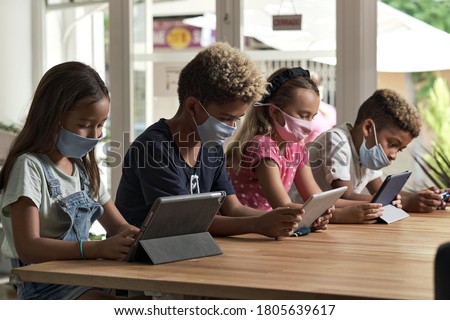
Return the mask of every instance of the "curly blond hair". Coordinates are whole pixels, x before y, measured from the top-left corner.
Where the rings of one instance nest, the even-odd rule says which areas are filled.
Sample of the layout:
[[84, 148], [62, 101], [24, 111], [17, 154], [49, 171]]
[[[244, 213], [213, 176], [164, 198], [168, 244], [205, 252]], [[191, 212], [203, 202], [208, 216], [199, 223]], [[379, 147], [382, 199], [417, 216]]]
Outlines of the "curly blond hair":
[[178, 83], [178, 97], [181, 105], [188, 97], [192, 96], [203, 102], [215, 102], [219, 104], [236, 101], [241, 101], [247, 103], [251, 103], [260, 100], [262, 95], [266, 93], [266, 82], [254, 63], [244, 54], [235, 48], [231, 47], [228, 43], [218, 42], [199, 52], [181, 71]]
[[402, 130], [409, 132], [414, 139], [419, 135], [421, 126], [421, 120], [417, 108], [410, 104], [407, 100], [394, 90], [388, 89], [378, 89], [360, 106], [354, 126], [356, 127], [365, 120], [370, 118], [375, 122], [376, 126], [379, 131], [389, 127], [395, 126]]

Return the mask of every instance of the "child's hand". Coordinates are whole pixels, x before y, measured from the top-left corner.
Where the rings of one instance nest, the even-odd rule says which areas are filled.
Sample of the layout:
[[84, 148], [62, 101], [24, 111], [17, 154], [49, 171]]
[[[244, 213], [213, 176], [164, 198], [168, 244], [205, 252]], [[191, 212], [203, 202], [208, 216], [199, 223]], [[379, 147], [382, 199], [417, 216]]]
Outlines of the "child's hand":
[[440, 205], [438, 205], [436, 209], [441, 210], [445, 210], [447, 206], [450, 206], [450, 189], [448, 188], [444, 189], [440, 189], [435, 186], [428, 188], [437, 194], [438, 192], [441, 197], [441, 201]]
[[328, 209], [326, 213], [325, 213], [320, 217], [316, 220], [312, 226], [312, 231], [322, 230], [326, 230], [329, 222], [332, 217], [332, 215], [335, 210], [335, 206], [334, 205]]
[[273, 237], [277, 239], [284, 237], [290, 236], [294, 230], [298, 228], [298, 224], [301, 220], [301, 216], [304, 212], [304, 210], [296, 208], [291, 208], [279, 207], [259, 217], [257, 227], [257, 232], [264, 235], [268, 237]]
[[384, 211], [383, 205], [379, 203], [367, 203], [357, 206], [357, 207], [355, 211], [355, 215], [357, 218], [357, 223], [370, 224], [376, 223], [378, 218], [382, 215], [382, 211]]
[[396, 207], [400, 209], [402, 209], [401, 195], [399, 194], [397, 195], [395, 200], [393, 200], [391, 204]]
[[442, 205], [442, 198], [440, 194], [440, 190], [436, 188], [431, 189], [431, 188], [415, 192], [409, 195], [403, 197], [402, 202], [402, 206], [405, 211], [411, 212], [424, 213], [428, 213], [432, 212]]
[[332, 223], [359, 223], [368, 224], [375, 223], [377, 218], [381, 216], [384, 209], [381, 203], [364, 203], [359, 205], [340, 208], [336, 209], [333, 215]]
[[137, 227], [130, 225], [128, 227], [119, 233], [102, 241], [98, 241], [98, 252], [97, 257], [99, 258], [120, 260], [124, 260], [128, 253], [130, 246], [132, 245], [139, 230]]

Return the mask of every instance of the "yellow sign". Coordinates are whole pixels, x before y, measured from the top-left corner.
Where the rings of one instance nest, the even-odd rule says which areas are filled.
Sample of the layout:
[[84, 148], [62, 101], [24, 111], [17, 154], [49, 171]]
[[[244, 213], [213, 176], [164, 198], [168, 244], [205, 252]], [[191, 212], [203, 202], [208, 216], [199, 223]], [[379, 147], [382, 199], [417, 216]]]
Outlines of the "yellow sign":
[[181, 49], [185, 48], [190, 44], [192, 37], [190, 32], [188, 29], [181, 27], [175, 27], [170, 30], [167, 34], [166, 39], [168, 45], [172, 47], [177, 49]]

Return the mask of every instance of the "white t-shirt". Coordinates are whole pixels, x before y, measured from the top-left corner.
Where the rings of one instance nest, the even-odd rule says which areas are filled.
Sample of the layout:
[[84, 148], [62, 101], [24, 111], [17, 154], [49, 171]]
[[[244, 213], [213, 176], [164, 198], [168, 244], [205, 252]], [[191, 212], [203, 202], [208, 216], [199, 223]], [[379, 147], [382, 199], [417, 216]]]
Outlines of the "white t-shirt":
[[[70, 218], [59, 211], [54, 200], [50, 196], [44, 171], [42, 164], [36, 156], [30, 153], [19, 156], [15, 161], [10, 174], [7, 186], [0, 196], [1, 210], [0, 218], [5, 232], [5, 238], [2, 244], [1, 251], [8, 258], [18, 258], [13, 239], [11, 220], [11, 204], [15, 203], [21, 196], [29, 197], [39, 210], [40, 220], [40, 236], [44, 237], [57, 239], [64, 235], [70, 226]], [[61, 171], [48, 157], [44, 155], [55, 178], [59, 180], [62, 196], [65, 197], [81, 190], [81, 185], [78, 167], [74, 166], [74, 174], [70, 176]], [[102, 206], [111, 198], [102, 182], [100, 184], [99, 196], [97, 200]]]
[[350, 132], [352, 125], [347, 123], [335, 128], [328, 130], [317, 137], [313, 143], [309, 146], [310, 158], [310, 164], [315, 180], [323, 191], [331, 189], [331, 184], [333, 180], [351, 181], [354, 193], [362, 193], [367, 184], [382, 175], [382, 171], [369, 169], [360, 164], [359, 154], [354, 145]]

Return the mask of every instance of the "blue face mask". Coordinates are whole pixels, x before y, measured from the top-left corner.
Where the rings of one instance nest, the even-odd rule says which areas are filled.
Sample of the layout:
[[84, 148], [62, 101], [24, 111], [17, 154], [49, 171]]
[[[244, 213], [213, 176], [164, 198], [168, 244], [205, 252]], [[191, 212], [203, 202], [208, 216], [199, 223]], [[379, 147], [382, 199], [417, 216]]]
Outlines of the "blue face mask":
[[360, 147], [359, 153], [361, 165], [367, 168], [374, 170], [378, 170], [388, 166], [392, 163], [391, 162], [386, 155], [382, 147], [378, 142], [376, 132], [375, 123], [373, 127], [374, 128], [374, 132], [376, 145], [369, 149], [366, 146], [366, 140], [364, 136], [362, 143]]
[[200, 102], [199, 103], [200, 105], [208, 115], [208, 117], [206, 121], [200, 125], [197, 124], [194, 118], [193, 119], [197, 127], [197, 130], [201, 140], [204, 144], [208, 142], [212, 142], [216, 144], [223, 144], [225, 140], [233, 135], [236, 129], [236, 127], [228, 125], [218, 120], [214, 117], [209, 114]]
[[73, 158], [81, 158], [94, 148], [97, 143], [98, 143], [99, 139], [91, 138], [86, 138], [73, 133], [65, 128], [61, 128], [60, 135], [57, 143], [57, 147], [61, 153], [66, 157]]

